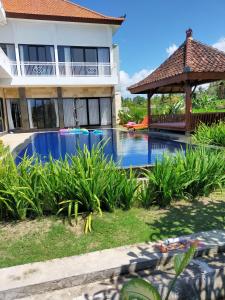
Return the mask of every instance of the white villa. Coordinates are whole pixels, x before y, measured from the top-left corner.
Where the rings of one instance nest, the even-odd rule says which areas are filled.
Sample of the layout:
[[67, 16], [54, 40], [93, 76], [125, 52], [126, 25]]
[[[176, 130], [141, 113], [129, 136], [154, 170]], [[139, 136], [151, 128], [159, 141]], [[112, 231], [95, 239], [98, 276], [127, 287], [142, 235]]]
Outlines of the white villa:
[[0, 5], [0, 132], [15, 131], [32, 131], [78, 126], [108, 126], [116, 124], [118, 111], [121, 103], [121, 96], [119, 86], [119, 55], [118, 46], [113, 44], [112, 39], [113, 35], [124, 21], [124, 17], [116, 18], [106, 16], [73, 3], [67, 0], [1, 0]]

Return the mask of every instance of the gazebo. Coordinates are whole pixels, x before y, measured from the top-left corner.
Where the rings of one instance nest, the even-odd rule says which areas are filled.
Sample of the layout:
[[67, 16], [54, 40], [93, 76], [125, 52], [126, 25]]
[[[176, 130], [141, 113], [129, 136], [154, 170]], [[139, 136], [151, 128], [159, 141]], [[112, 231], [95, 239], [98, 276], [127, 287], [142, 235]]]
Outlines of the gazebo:
[[[225, 79], [225, 53], [193, 39], [192, 34], [192, 30], [188, 29], [186, 32], [186, 40], [172, 55], [151, 74], [143, 80], [129, 87], [128, 90], [134, 94], [148, 94], [148, 106], [149, 128], [189, 132], [193, 132], [200, 122], [211, 124], [220, 120], [225, 120], [225, 113], [221, 112], [209, 113], [192, 113], [192, 96], [197, 86], [203, 84]], [[172, 93], [185, 93], [185, 114], [161, 115], [151, 115], [151, 99], [154, 94], [169, 94]]]

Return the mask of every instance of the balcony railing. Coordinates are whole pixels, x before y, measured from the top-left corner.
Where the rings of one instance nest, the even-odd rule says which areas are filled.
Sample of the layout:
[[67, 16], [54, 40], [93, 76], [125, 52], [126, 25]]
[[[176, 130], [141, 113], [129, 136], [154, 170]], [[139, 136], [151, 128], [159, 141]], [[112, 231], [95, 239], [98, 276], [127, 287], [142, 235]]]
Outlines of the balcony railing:
[[[72, 77], [83, 76], [88, 77], [86, 76], [93, 77], [105, 77], [112, 76], [113, 71], [114, 67], [109, 63], [85, 63], [81, 62], [77, 63], [73, 62], [58, 62], [60, 63], [52, 62], [21, 62], [20, 65], [21, 75], [24, 76], [65, 76]], [[17, 65], [14, 61], [12, 64], [11, 62], [12, 75], [17, 75]]]

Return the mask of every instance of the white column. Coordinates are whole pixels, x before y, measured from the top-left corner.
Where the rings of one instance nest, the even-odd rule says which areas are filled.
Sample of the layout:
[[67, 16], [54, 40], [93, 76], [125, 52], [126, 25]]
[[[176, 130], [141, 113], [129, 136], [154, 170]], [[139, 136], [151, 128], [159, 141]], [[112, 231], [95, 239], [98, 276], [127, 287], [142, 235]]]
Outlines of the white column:
[[16, 58], [17, 68], [18, 76], [22, 76], [21, 72], [20, 63], [19, 48], [18, 43], [16, 43], [15, 46], [15, 50]]
[[58, 52], [57, 46], [58, 45], [54, 44], [54, 50], [55, 56], [56, 70], [56, 76], [59, 76], [59, 67]]

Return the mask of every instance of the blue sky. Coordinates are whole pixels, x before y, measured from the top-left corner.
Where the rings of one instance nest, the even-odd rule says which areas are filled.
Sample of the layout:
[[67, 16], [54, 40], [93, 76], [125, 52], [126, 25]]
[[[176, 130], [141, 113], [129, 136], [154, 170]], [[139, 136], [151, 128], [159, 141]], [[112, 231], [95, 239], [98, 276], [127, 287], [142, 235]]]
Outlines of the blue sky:
[[74, 0], [74, 2], [107, 15], [120, 16], [126, 14], [127, 16], [126, 20], [114, 37], [114, 42], [119, 44], [120, 48], [121, 70], [122, 84], [126, 85], [138, 80], [155, 68], [168, 57], [169, 49], [175, 49], [175, 46], [179, 46], [185, 39], [185, 30], [190, 27], [193, 28], [194, 38], [211, 45], [215, 45], [220, 49], [225, 51], [225, 0], [143, 0]]

